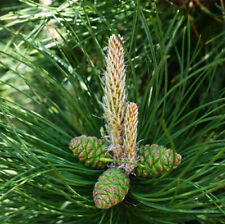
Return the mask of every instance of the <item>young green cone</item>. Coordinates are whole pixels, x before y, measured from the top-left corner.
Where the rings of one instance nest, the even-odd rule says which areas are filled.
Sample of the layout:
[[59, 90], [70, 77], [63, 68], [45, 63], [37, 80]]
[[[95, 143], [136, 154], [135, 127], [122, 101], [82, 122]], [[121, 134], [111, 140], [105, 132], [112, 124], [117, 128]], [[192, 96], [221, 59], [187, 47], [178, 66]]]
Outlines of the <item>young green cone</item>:
[[93, 193], [94, 201], [97, 208], [103, 209], [107, 209], [115, 205], [124, 200], [125, 197], [128, 192], [130, 185], [130, 181], [128, 177], [121, 169], [116, 168], [112, 168], [107, 170], [98, 178], [97, 184], [96, 182]]
[[84, 165], [90, 166], [94, 168], [104, 168], [107, 164], [108, 163], [104, 161], [100, 161], [100, 158], [110, 158], [109, 152], [108, 152], [106, 143], [105, 141], [101, 139], [97, 139], [96, 137], [81, 135], [83, 136], [76, 137], [71, 140], [69, 147], [73, 152], [74, 156], [80, 160], [82, 162], [86, 164]]
[[154, 176], [161, 175], [171, 170], [172, 169], [174, 169], [180, 164], [181, 160], [181, 155], [177, 154], [178, 153], [173, 154], [173, 150], [169, 149], [165, 148], [167, 147], [156, 145], [158, 144], [154, 144], [152, 145], [146, 145], [141, 147], [138, 151], [138, 162], [143, 165], [144, 165], [144, 167], [140, 166], [137, 166], [136, 172], [138, 177], [139, 176], [145, 177], [150, 176]]

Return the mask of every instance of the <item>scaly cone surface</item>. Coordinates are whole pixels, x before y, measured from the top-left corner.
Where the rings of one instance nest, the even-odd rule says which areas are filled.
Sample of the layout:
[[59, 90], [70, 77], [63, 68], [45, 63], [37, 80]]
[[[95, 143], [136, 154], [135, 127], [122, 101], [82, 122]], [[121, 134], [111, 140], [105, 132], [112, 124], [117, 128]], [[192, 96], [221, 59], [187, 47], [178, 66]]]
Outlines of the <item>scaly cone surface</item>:
[[167, 147], [156, 145], [158, 144], [154, 144], [152, 145], [148, 145], [141, 147], [138, 151], [138, 159], [140, 164], [144, 165], [144, 167], [140, 166], [137, 166], [136, 172], [138, 177], [139, 176], [146, 177], [151, 176], [155, 176], [164, 174], [172, 169], [175, 169], [180, 164], [181, 160], [181, 156], [177, 153], [174, 154], [173, 150], [169, 149], [165, 148]]
[[[120, 42], [114, 33], [109, 39], [108, 46], [108, 50], [106, 60], [106, 70], [104, 76], [104, 93], [103, 102], [104, 112], [104, 116], [106, 120], [106, 128], [110, 138], [111, 144], [111, 148], [115, 159], [120, 159], [123, 152], [123, 130], [125, 111], [126, 101], [125, 103], [126, 98], [125, 89], [125, 78], [124, 51], [122, 46]], [[123, 39], [120, 35], [119, 37], [123, 42]]]
[[75, 157], [79, 159], [82, 162], [86, 164], [84, 165], [90, 166], [94, 168], [102, 168], [106, 167], [107, 163], [108, 162], [100, 161], [100, 158], [110, 158], [109, 152], [108, 152], [106, 143], [104, 140], [89, 136], [81, 135], [83, 136], [76, 137], [71, 140], [69, 147], [72, 151]]
[[[137, 162], [136, 143], [137, 135], [138, 115], [138, 108], [136, 104], [134, 103], [128, 103], [126, 111], [124, 126], [124, 159], [127, 161], [135, 163]], [[133, 171], [136, 166], [132, 164], [125, 164], [125, 168], [124, 168], [127, 174], [129, 174]]]
[[98, 178], [97, 184], [96, 182], [93, 193], [94, 201], [97, 208], [103, 209], [107, 209], [115, 205], [124, 200], [125, 197], [128, 192], [130, 185], [130, 181], [128, 177], [121, 169], [116, 168], [112, 168], [107, 170]]

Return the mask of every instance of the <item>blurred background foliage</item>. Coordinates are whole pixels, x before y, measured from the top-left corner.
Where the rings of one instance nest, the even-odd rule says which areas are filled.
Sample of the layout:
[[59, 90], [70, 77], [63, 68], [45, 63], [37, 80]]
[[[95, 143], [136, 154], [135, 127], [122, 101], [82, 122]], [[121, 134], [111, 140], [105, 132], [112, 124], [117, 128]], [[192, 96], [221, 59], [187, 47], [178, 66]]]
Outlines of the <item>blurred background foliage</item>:
[[[212, 1], [188, 0], [177, 1], [103, 0], [85, 1], [69, 0], [65, 1], [37, 0], [3, 1], [0, 4], [0, 116], [0, 223], [161, 223], [224, 223], [225, 187], [224, 175], [225, 127], [225, 51], [225, 13], [223, 1]], [[112, 209], [101, 211], [94, 207], [92, 192], [95, 182], [103, 170], [95, 170], [86, 167], [74, 158], [68, 148], [69, 141], [72, 137], [84, 134], [100, 137], [100, 128], [104, 126], [103, 111], [100, 102], [102, 98], [101, 78], [104, 71], [106, 47], [109, 36], [114, 33], [121, 34], [125, 40], [124, 47], [126, 55], [128, 101], [136, 102], [139, 108], [139, 117], [138, 138], [140, 144], [157, 143], [173, 148], [184, 157], [178, 169], [164, 177], [144, 179], [132, 177], [132, 187], [125, 201]]]

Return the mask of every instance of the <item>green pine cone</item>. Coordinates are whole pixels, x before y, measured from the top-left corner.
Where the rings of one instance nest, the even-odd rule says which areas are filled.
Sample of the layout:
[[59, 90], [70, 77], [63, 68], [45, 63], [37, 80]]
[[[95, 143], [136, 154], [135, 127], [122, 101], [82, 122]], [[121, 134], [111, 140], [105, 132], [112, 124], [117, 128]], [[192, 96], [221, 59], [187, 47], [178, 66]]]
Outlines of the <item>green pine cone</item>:
[[[152, 145], [146, 145], [141, 147], [138, 151], [138, 162], [143, 165], [145, 166], [143, 167], [139, 166], [138, 165], [136, 170], [137, 176], [147, 177], [150, 176], [155, 176], [164, 174], [172, 169], [174, 169], [180, 164], [182, 156], [177, 153], [176, 152], [174, 156], [173, 150], [169, 149], [165, 148], [167, 147], [156, 145], [158, 144], [154, 144]], [[175, 158], [175, 161], [172, 160]]]
[[109, 163], [104, 161], [100, 161], [99, 159], [103, 157], [106, 158], [110, 158], [110, 155], [107, 149], [107, 147], [106, 142], [101, 139], [97, 139], [96, 137], [81, 135], [83, 136], [76, 137], [71, 140], [69, 147], [72, 151], [75, 157], [77, 158], [86, 165], [95, 168], [103, 168]]
[[113, 168], [106, 170], [98, 179], [97, 184], [96, 182], [93, 193], [94, 201], [97, 208], [103, 209], [107, 209], [115, 205], [124, 200], [125, 197], [128, 192], [130, 185], [130, 181], [127, 175], [121, 170], [117, 168]]

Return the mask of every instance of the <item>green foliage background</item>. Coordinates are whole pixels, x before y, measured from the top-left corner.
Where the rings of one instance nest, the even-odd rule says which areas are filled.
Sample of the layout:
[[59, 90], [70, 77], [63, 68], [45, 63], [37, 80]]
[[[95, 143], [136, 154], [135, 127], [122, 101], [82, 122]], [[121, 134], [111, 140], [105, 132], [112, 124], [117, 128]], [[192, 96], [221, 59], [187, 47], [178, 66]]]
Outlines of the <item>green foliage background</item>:
[[[79, 1], [73, 0], [55, 1], [49, 7], [32, 0], [20, 0], [2, 4], [0, 15], [0, 114], [1, 118], [0, 129], [0, 222], [4, 224], [52, 223], [119, 223], [225, 223], [225, 182], [224, 177], [225, 159], [225, 71], [225, 35], [223, 10], [219, 4], [211, 4], [209, 13], [198, 7], [186, 10], [170, 1], [166, 4], [159, 1], [140, 1], [136, 0], [118, 1]], [[137, 103], [139, 110], [138, 140], [140, 144], [153, 143], [161, 144], [174, 149], [183, 157], [181, 165], [166, 176], [148, 179], [131, 177], [132, 186], [124, 202], [108, 210], [100, 210], [95, 208], [92, 197], [92, 191], [98, 177], [103, 171], [86, 167], [74, 158], [68, 147], [69, 142], [72, 137], [84, 134], [100, 137], [100, 127], [104, 126], [103, 111], [100, 104], [103, 94], [100, 80], [104, 70], [106, 49], [108, 38], [113, 33], [122, 35], [125, 39], [124, 47], [126, 54], [128, 100]], [[196, 27], [201, 37], [196, 36], [192, 27]]]

